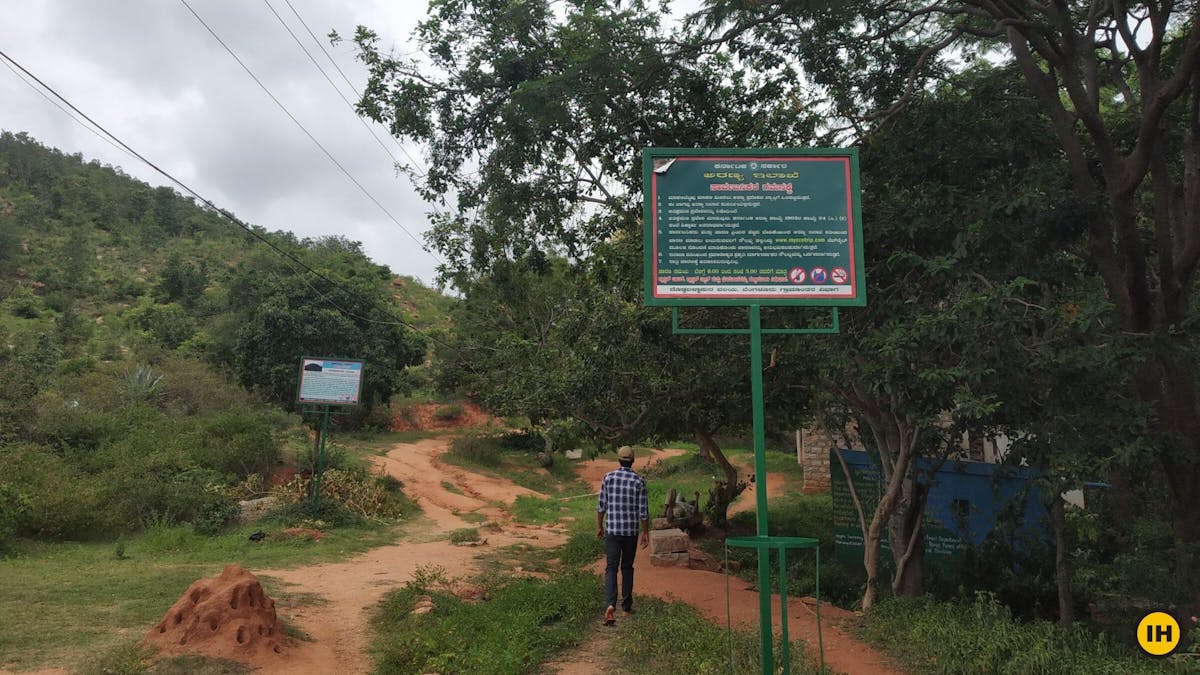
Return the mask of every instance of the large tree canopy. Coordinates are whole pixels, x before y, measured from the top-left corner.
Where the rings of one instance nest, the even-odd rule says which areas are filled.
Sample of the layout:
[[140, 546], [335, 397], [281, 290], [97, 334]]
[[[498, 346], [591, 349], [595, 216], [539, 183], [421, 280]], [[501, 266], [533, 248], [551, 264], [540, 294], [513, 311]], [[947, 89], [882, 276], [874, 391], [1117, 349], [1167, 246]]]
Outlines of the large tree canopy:
[[1200, 541], [1200, 350], [1196, 337], [1196, 270], [1200, 257], [1200, 21], [1195, 3], [995, 2], [988, 0], [937, 0], [930, 2], [799, 3], [710, 0], [694, 22], [705, 34], [697, 43], [712, 53], [730, 53], [757, 70], [770, 70], [782, 62], [794, 64], [814, 85], [839, 137], [863, 135], [932, 89], [931, 83], [979, 57], [1013, 65], [1022, 73], [1024, 91], [1036, 101], [1065, 163], [1063, 173], [1071, 180], [1075, 209], [1088, 234], [1087, 260], [1101, 281], [1123, 329], [1141, 337], [1141, 361], [1132, 385], [1133, 395], [1156, 409], [1153, 437], [1172, 512], [1178, 555], [1176, 571], [1180, 587], [1196, 587]]

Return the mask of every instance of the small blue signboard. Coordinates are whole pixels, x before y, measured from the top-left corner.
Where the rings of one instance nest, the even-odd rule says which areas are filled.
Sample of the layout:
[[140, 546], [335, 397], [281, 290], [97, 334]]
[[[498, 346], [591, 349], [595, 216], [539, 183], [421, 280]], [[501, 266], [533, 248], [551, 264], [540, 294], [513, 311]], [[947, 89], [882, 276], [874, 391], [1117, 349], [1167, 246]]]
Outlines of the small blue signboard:
[[358, 405], [360, 398], [363, 361], [352, 360], [306, 357], [302, 359], [298, 403], [333, 405]]

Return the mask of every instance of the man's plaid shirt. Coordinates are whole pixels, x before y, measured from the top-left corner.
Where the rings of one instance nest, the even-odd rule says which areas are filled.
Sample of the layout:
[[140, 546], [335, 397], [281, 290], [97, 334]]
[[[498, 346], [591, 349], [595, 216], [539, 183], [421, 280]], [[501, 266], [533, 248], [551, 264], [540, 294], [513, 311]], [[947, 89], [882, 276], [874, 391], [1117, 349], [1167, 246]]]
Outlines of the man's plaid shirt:
[[597, 512], [605, 513], [605, 530], [607, 534], [628, 536], [637, 535], [640, 521], [648, 520], [648, 499], [645, 481], [631, 469], [626, 467], [620, 467], [604, 476], [600, 489]]

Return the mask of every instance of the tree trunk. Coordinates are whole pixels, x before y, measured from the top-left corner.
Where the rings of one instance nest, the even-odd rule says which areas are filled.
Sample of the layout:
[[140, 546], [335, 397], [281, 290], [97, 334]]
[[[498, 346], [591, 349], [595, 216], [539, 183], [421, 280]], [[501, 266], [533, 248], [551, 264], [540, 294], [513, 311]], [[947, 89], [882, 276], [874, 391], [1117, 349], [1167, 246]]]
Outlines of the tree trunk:
[[746, 488], [747, 484], [738, 480], [738, 471], [728, 460], [713, 439], [709, 431], [701, 429], [696, 429], [695, 434], [702, 456], [707, 455], [720, 467], [723, 473], [724, 480], [717, 480], [711, 495], [707, 508], [709, 512], [710, 524], [718, 527], [726, 525], [727, 520], [727, 510], [731, 502]]
[[923, 526], [923, 516], [928, 488], [916, 479], [915, 462], [910, 469], [910, 476], [905, 479], [907, 493], [891, 518], [892, 552], [896, 567], [892, 587], [894, 594], [906, 597], [918, 597], [924, 593], [923, 581], [925, 544]]
[[1065, 502], [1060, 495], [1055, 495], [1050, 512], [1052, 528], [1054, 532], [1056, 549], [1055, 562], [1055, 571], [1059, 610], [1059, 622], [1062, 627], [1069, 628], [1074, 620], [1074, 600], [1069, 568], [1068, 559], [1070, 549], [1065, 516]]

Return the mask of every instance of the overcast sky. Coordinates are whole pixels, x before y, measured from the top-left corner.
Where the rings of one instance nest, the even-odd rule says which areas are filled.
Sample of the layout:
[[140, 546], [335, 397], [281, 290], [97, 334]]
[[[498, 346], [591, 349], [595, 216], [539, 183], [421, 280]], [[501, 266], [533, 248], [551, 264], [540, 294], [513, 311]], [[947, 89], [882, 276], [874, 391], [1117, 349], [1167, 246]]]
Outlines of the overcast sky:
[[[187, 0], [191, 6], [324, 147], [395, 217], [396, 223], [357, 188], [262, 90], [178, 0], [8, 0], [0, 24], [0, 49], [135, 149], [221, 207], [267, 230], [290, 230], [300, 236], [340, 235], [361, 242], [370, 258], [432, 285], [438, 258], [417, 246], [428, 226], [425, 207], [405, 176], [395, 174], [392, 158], [380, 147], [272, 13], [274, 7], [351, 102], [357, 99], [293, 13], [293, 7], [359, 91], [365, 81], [365, 69], [355, 61], [349, 44], [331, 48], [324, 36], [333, 28], [346, 37], [361, 23], [380, 34], [383, 45], [408, 50], [407, 39], [425, 7], [425, 0], [289, 0], [210, 0]], [[168, 184], [158, 173], [101, 140], [59, 111], [7, 68], [0, 68], [0, 129], [27, 133], [46, 145], [113, 165], [154, 185]], [[395, 158], [409, 161], [382, 127], [370, 125]], [[420, 150], [409, 145], [408, 153], [421, 162]]]

